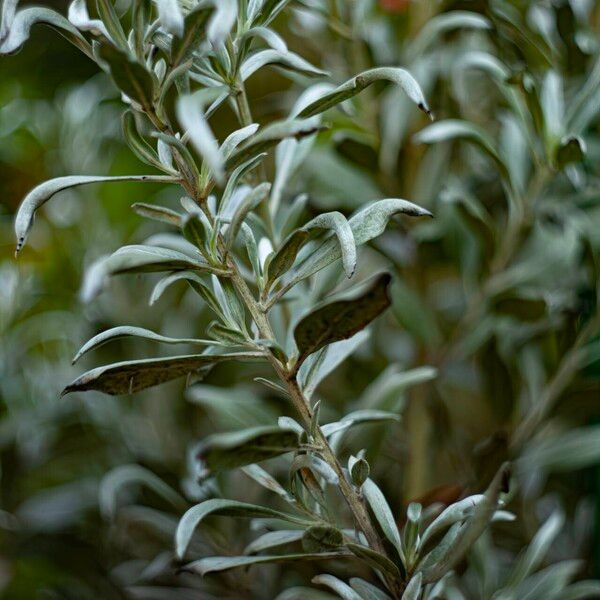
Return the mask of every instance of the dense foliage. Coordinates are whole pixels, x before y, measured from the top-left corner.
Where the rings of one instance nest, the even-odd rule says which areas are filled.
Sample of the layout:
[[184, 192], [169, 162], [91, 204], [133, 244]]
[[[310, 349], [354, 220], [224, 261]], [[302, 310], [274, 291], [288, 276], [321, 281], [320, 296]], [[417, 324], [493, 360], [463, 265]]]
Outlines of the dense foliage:
[[[10, 76], [0, 90], [1, 165], [6, 206], [3, 240], [14, 220], [18, 260], [3, 255], [0, 296], [2, 424], [0, 430], [4, 596], [25, 599], [42, 590], [57, 598], [192, 598], [499, 599], [594, 598], [600, 594], [594, 557], [600, 452], [599, 391], [600, 95], [600, 8], [592, 2], [536, 1], [443, 2], [288, 0], [74, 0], [65, 11], [0, 2], [0, 54], [23, 53], [0, 59]], [[59, 47], [63, 62], [27, 53], [44, 29], [47, 24], [72, 44]], [[65, 64], [73, 83], [32, 93], [29, 64], [45, 65], [39, 76], [46, 86]]]

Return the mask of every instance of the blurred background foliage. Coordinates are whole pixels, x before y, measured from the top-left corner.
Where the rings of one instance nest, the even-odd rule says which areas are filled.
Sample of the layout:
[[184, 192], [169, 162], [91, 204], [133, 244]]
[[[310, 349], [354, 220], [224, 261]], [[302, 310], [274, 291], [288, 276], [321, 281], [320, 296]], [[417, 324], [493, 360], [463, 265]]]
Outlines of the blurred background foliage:
[[[373, 65], [407, 66], [423, 86], [437, 119], [463, 119], [479, 127], [474, 146], [457, 140], [427, 146], [414, 135], [428, 123], [395, 88], [373, 86], [344, 111], [327, 114], [333, 128], [322, 134], [284, 195], [284, 202], [307, 191], [307, 216], [327, 208], [349, 213], [375, 197], [402, 197], [431, 209], [435, 221], [398, 224], [365, 249], [359, 267], [366, 274], [388, 264], [395, 272], [392, 310], [372, 327], [370, 339], [325, 381], [320, 390], [326, 422], [357, 407], [392, 408], [404, 414], [400, 424], [368, 427], [343, 442], [353, 449], [366, 448], [374, 473], [400, 521], [410, 500], [445, 503], [483, 489], [504, 459], [515, 461], [519, 484], [510, 506], [518, 521], [499, 524], [477, 544], [472, 560], [460, 568], [461, 588], [468, 598], [487, 598], [494, 581], [556, 508], [565, 513], [565, 523], [546, 560], [580, 559], [574, 578], [599, 576], [600, 355], [597, 311], [600, 233], [600, 74], [599, 49], [600, 5], [592, 0], [357, 1], [299, 0], [275, 24], [292, 49], [342, 80]], [[0, 468], [0, 589], [4, 598], [26, 599], [43, 590], [48, 598], [271, 598], [314, 568], [252, 570], [199, 579], [177, 574], [172, 562], [172, 535], [180, 513], [144, 486], [123, 485], [114, 515], [102, 514], [97, 497], [104, 474], [120, 465], [139, 464], [182, 491], [191, 502], [215, 494], [251, 501], [261, 496], [257, 486], [241, 473], [221, 475], [206, 489], [192, 482], [186, 469], [188, 447], [211, 432], [273, 421], [290, 408], [252, 380], [265, 372], [258, 367], [220, 365], [186, 395], [181, 384], [169, 384], [129, 398], [89, 394], [59, 398], [60, 389], [82, 371], [70, 362], [79, 345], [98, 331], [121, 324], [144, 326], [169, 336], [200, 337], [209, 317], [192, 294], [175, 287], [150, 309], [151, 279], [121, 278], [89, 306], [77, 299], [85, 265], [125, 243], [137, 243], [160, 231], [129, 210], [134, 201], [176, 203], [176, 193], [161, 187], [128, 183], [86, 187], [64, 192], [40, 214], [29, 248], [14, 261], [13, 214], [26, 191], [47, 178], [69, 174], [119, 174], [148, 172], [123, 144], [117, 92], [95, 66], [51, 30], [38, 26], [18, 56], [0, 58]], [[262, 70], [247, 83], [255, 117], [262, 123], [284, 115], [298, 93], [293, 81], [274, 70]], [[219, 522], [204, 530], [195, 554], [239, 552], [248, 541], [240, 532], [232, 549], [222, 530], [235, 525]], [[128, 340], [99, 349], [94, 365], [157, 352], [149, 342]], [[487, 18], [434, 32], [427, 25], [436, 14], [465, 9]], [[525, 204], [516, 226], [507, 225], [507, 192], [498, 176], [498, 164], [509, 170], [514, 192]], [[229, 131], [232, 115], [225, 107], [216, 115], [215, 132]], [[524, 103], [530, 116], [525, 127], [514, 107]], [[45, 3], [64, 13], [67, 5], [59, 1]], [[489, 141], [500, 157], [481, 150]]]

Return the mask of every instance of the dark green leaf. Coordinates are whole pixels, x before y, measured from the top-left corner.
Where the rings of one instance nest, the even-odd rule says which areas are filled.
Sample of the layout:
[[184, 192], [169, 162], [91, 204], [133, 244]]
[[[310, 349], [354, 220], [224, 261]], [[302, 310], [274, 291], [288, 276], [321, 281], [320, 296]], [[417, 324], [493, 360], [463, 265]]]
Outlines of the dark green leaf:
[[345, 546], [356, 556], [364, 561], [376, 570], [380, 570], [390, 576], [396, 578], [401, 578], [401, 573], [399, 568], [389, 559], [385, 556], [365, 546], [353, 543], [346, 543]]
[[327, 552], [340, 547], [343, 543], [343, 535], [341, 531], [334, 527], [326, 525], [315, 525], [304, 531], [302, 538], [302, 544], [304, 551], [308, 553]]
[[378, 276], [371, 281], [368, 289], [354, 298], [326, 303], [315, 309], [298, 323], [294, 330], [294, 336], [299, 352], [297, 364], [301, 364], [307, 356], [328, 344], [351, 337], [366, 326], [390, 305], [390, 299], [388, 293], [388, 286], [391, 280], [391, 276], [385, 273]]

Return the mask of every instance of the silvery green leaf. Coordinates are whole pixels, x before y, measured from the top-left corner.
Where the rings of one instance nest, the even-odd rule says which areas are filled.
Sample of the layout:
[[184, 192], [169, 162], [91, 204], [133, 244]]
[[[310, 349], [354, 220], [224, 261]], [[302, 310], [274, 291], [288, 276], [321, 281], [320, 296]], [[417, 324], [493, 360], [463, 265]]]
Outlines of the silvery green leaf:
[[131, 208], [138, 215], [146, 218], [178, 227], [182, 226], [181, 225], [182, 218], [181, 214], [165, 207], [143, 203], [134, 203]]
[[258, 166], [262, 162], [266, 155], [266, 153], [262, 153], [257, 155], [238, 165], [230, 174], [221, 198], [221, 203], [219, 209], [219, 216], [222, 218], [228, 215], [230, 211], [230, 201], [239, 183], [247, 174]]
[[370, 281], [367, 288], [362, 290], [360, 295], [347, 299], [324, 303], [316, 307], [307, 315], [300, 320], [294, 329], [294, 336], [298, 349], [299, 354], [296, 365], [301, 365], [308, 355], [331, 343], [349, 338], [364, 328], [390, 305], [390, 301], [387, 289], [392, 277], [387, 272], [377, 276]]
[[455, 523], [466, 519], [470, 515], [477, 505], [481, 503], [484, 499], [484, 494], [470, 496], [452, 504], [445, 508], [428, 527], [424, 530], [421, 540], [421, 545], [425, 545], [425, 543], [441, 532], [450, 527]]
[[561, 592], [561, 600], [576, 600], [591, 599], [600, 597], [600, 581], [592, 580], [583, 580], [570, 585]]
[[204, 38], [203, 34], [205, 30], [209, 17], [213, 14], [213, 8], [205, 6], [200, 6], [191, 10], [185, 17], [183, 23], [183, 33], [178, 37], [173, 38], [171, 46], [171, 66], [175, 68], [185, 63], [192, 55]]
[[541, 470], [549, 472], [571, 471], [575, 469], [580, 469], [597, 463], [600, 459], [600, 424], [576, 429], [540, 442], [532, 441], [519, 460], [519, 468], [531, 470]]
[[207, 30], [207, 35], [209, 40], [214, 46], [218, 48], [222, 46], [233, 27], [237, 19], [238, 7], [236, 0], [212, 0], [212, 3], [215, 7], [215, 11], [209, 22]]
[[153, 132], [152, 136], [163, 142], [179, 154], [183, 160], [181, 167], [184, 172], [185, 176], [194, 181], [198, 181], [200, 178], [200, 174], [196, 163], [189, 150], [179, 137], [173, 136], [159, 132]]
[[337, 485], [339, 481], [338, 476], [330, 465], [322, 459], [314, 454], [300, 454], [295, 457], [289, 469], [291, 479], [299, 469], [309, 469], [332, 485]]
[[108, 66], [111, 76], [118, 88], [132, 100], [136, 102], [146, 111], [151, 111], [156, 91], [156, 85], [154, 75], [148, 71], [144, 65], [133, 59], [130, 55], [107, 43], [100, 45], [99, 56]]
[[101, 482], [99, 490], [99, 500], [100, 508], [103, 514], [109, 517], [113, 517], [116, 513], [118, 492], [125, 486], [134, 485], [143, 485], [147, 487], [167, 501], [179, 510], [183, 510], [187, 503], [181, 496], [161, 479], [147, 469], [138, 465], [122, 465], [112, 470], [104, 476]]
[[113, 0], [96, 0], [96, 7], [99, 15], [110, 35], [110, 39], [118, 46], [124, 50], [128, 50], [128, 41], [114, 6]]
[[402, 68], [384, 67], [378, 67], [364, 72], [352, 78], [340, 86], [311, 103], [300, 112], [298, 116], [306, 118], [320, 113], [356, 95], [376, 81], [386, 80], [400, 86], [411, 100], [426, 114], [431, 115], [419, 84], [409, 72]]
[[584, 78], [585, 83], [582, 87], [575, 95], [568, 107], [565, 120], [566, 124], [566, 130], [575, 135], [583, 133], [586, 128], [595, 118], [600, 110], [600, 60], [596, 60], [589, 73], [588, 72]]
[[68, 11], [68, 19], [75, 27], [81, 31], [90, 31], [94, 33], [98, 33], [110, 40], [110, 36], [103, 22], [98, 19], [90, 19], [86, 4], [86, 0], [73, 0], [69, 6]]
[[[353, 233], [355, 242], [357, 246], [361, 245], [380, 235], [385, 229], [390, 218], [398, 213], [402, 213], [411, 216], [431, 216], [430, 212], [402, 199], [384, 199], [371, 204], [361, 210], [348, 220]], [[336, 240], [332, 239], [325, 241], [310, 254], [291, 274], [290, 280], [286, 283], [285, 288], [287, 290], [300, 281], [316, 273], [341, 257], [341, 250]]]
[[347, 556], [345, 552], [326, 552], [310, 554], [306, 553], [302, 554], [277, 555], [259, 556], [243, 556], [233, 557], [229, 556], [204, 558], [185, 565], [182, 569], [185, 571], [193, 572], [203, 576], [209, 573], [219, 572], [238, 567], [243, 567], [258, 564], [266, 564], [286, 562], [309, 561], [318, 561], [337, 558]]
[[508, 577], [505, 584], [504, 589], [509, 590], [516, 588], [527, 577], [539, 567], [562, 527], [564, 523], [564, 514], [559, 511], [555, 511], [536, 533], [532, 540], [515, 564]]
[[357, 424], [370, 422], [399, 421], [400, 417], [396, 414], [385, 411], [370, 409], [361, 409], [350, 413], [346, 415], [339, 421], [326, 424], [322, 426], [323, 433], [328, 437], [336, 433], [347, 429]]
[[177, 233], [169, 232], [162, 233], [156, 233], [143, 240], [142, 245], [157, 247], [181, 253], [186, 255], [194, 261], [200, 259], [200, 255], [198, 250], [193, 244]]
[[184, 237], [197, 248], [201, 252], [207, 256], [209, 255], [210, 240], [212, 233], [212, 229], [209, 223], [202, 216], [200, 210], [186, 215], [182, 220], [181, 229]]
[[350, 579], [350, 585], [360, 596], [364, 600], [392, 600], [389, 595], [379, 588], [361, 578], [354, 577]]
[[173, 155], [170, 146], [161, 139], [157, 139], [157, 150], [159, 159], [161, 163], [165, 168], [169, 169], [173, 169]]
[[249, 477], [263, 487], [275, 493], [287, 502], [291, 504], [295, 504], [295, 500], [290, 495], [285, 488], [266, 471], [256, 464], [242, 466], [241, 470]]
[[291, 268], [301, 248], [309, 239], [311, 230], [331, 230], [338, 240], [345, 272], [348, 278], [353, 276], [356, 266], [357, 256], [353, 232], [347, 220], [341, 213], [334, 211], [319, 215], [291, 234], [282, 244], [270, 261], [267, 272], [266, 290], [270, 289], [271, 285], [282, 275]]
[[568, 584], [582, 568], [582, 561], [578, 560], [564, 560], [564, 561], [551, 565], [540, 571], [532, 575], [521, 584], [517, 589], [514, 596], [520, 600], [562, 600], [564, 591]]
[[250, 136], [254, 135], [259, 128], [259, 123], [253, 123], [249, 125], [233, 132], [225, 138], [221, 146], [221, 152], [226, 159], [229, 158], [233, 151]]
[[15, 16], [17, 5], [20, 0], [4, 0], [0, 5], [0, 48], [8, 34]]
[[12, 19], [9, 18], [15, 7], [10, 5], [10, 1], [3, 16], [2, 33], [0, 40], [0, 55], [13, 53], [20, 49], [30, 36], [31, 27], [38, 23], [46, 24], [57, 30], [60, 34], [84, 52], [87, 56], [92, 57], [92, 51], [88, 43], [78, 30], [64, 17], [58, 13], [50, 9], [42, 7], [36, 7], [26, 8], [16, 13]]
[[482, 501], [477, 504], [466, 523], [460, 530], [456, 538], [452, 544], [433, 566], [424, 571], [423, 577], [425, 582], [429, 583], [437, 581], [457, 564], [485, 530], [497, 509], [500, 494], [505, 480], [509, 473], [509, 466], [506, 462], [497, 472], [485, 493]]
[[214, 434], [203, 440], [197, 447], [196, 456], [206, 471], [203, 475], [208, 475], [220, 470], [225, 470], [256, 463], [297, 450], [299, 444], [297, 432], [292, 429], [284, 429], [278, 426], [260, 426], [231, 432]]
[[306, 136], [311, 135], [320, 130], [320, 127], [305, 120], [295, 119], [274, 122], [260, 129], [239, 146], [228, 158], [226, 163], [226, 167], [228, 171], [232, 170], [238, 165], [253, 157], [270, 149], [282, 140], [288, 138], [294, 138], [299, 139]]
[[309, 363], [307, 360], [300, 370], [303, 392], [309, 400], [320, 383], [331, 373], [363, 343], [368, 339], [370, 334], [368, 330], [364, 330], [347, 340], [343, 340], [330, 345], [323, 349], [315, 362]]
[[272, 22], [281, 11], [289, 4], [291, 0], [263, 0], [260, 9], [256, 14], [256, 16], [252, 22], [255, 25], [267, 25]]
[[177, 115], [180, 122], [189, 135], [191, 142], [200, 154], [216, 180], [220, 184], [224, 184], [224, 176], [225, 160], [217, 142], [204, 115], [204, 108], [207, 102], [214, 98], [215, 92], [211, 89], [206, 89], [191, 95], [180, 97], [177, 102]]
[[301, 435], [304, 431], [304, 429], [297, 421], [290, 417], [284, 416], [280, 416], [278, 419], [278, 425], [283, 428], [291, 429], [297, 432], [298, 435]]
[[362, 489], [363, 494], [375, 517], [386, 537], [394, 546], [401, 553], [401, 539], [397, 524], [393, 514], [383, 494], [377, 485], [369, 478], [364, 483]]
[[213, 342], [210, 340], [205, 340], [189, 338], [174, 338], [161, 335], [147, 329], [131, 326], [119, 326], [106, 330], [95, 336], [83, 345], [73, 358], [72, 363], [75, 364], [84, 354], [105, 344], [113, 340], [125, 337], [134, 337], [147, 339], [161, 343], [174, 344], [211, 345]]
[[240, 228], [249, 213], [257, 207], [262, 201], [266, 199], [270, 189], [270, 183], [265, 182], [250, 190], [237, 207], [231, 220], [227, 233], [227, 248], [231, 247], [235, 241]]
[[282, 37], [274, 31], [263, 26], [257, 26], [251, 28], [242, 35], [241, 40], [243, 41], [250, 40], [254, 38], [260, 38], [269, 46], [274, 50], [283, 53], [287, 53], [288, 49], [286, 44]]
[[159, 21], [163, 29], [179, 37], [182, 37], [184, 30], [184, 20], [178, 0], [155, 0], [158, 10]]
[[68, 176], [52, 179], [37, 186], [27, 194], [20, 206], [15, 219], [15, 231], [17, 238], [17, 253], [23, 248], [28, 234], [32, 226], [36, 211], [57, 193], [63, 190], [85, 184], [116, 181], [174, 182], [174, 178], [167, 176], [139, 175], [129, 176]]
[[242, 353], [189, 355], [126, 361], [100, 366], [85, 373], [63, 389], [62, 395], [74, 392], [94, 390], [112, 395], [131, 394], [156, 385], [193, 373], [217, 363], [229, 360], [255, 361], [263, 359], [263, 354], [254, 352], [240, 352]]
[[545, 76], [541, 92], [540, 101], [544, 116], [544, 121], [546, 128], [546, 136], [547, 142], [553, 145], [562, 137], [564, 130], [565, 112], [563, 90], [563, 83], [559, 74], [555, 71], [550, 70]]
[[183, 516], [178, 525], [175, 538], [176, 546], [176, 554], [179, 559], [183, 558], [196, 528], [208, 516], [213, 515], [235, 517], [246, 517], [273, 518], [301, 525], [306, 525], [306, 519], [266, 507], [233, 500], [221, 499], [210, 499], [190, 508]]
[[422, 574], [423, 573], [419, 572], [411, 578], [402, 596], [401, 600], [417, 600], [421, 597], [422, 583]]
[[166, 168], [159, 158], [156, 152], [142, 137], [137, 129], [134, 115], [129, 109], [123, 113], [122, 120], [122, 127], [125, 139], [129, 147], [140, 160], [163, 171], [176, 175], [177, 173], [173, 168]]
[[351, 587], [333, 575], [327, 574], [322, 574], [312, 578], [312, 583], [325, 586], [336, 592], [337, 595], [344, 600], [362, 600], [360, 595], [355, 592]]
[[422, 55], [429, 48], [436, 38], [448, 31], [461, 28], [486, 30], [491, 28], [491, 24], [489, 20], [480, 14], [468, 11], [455, 10], [446, 12], [439, 14], [428, 20], [421, 30], [416, 38], [409, 46], [406, 52], [411, 62]]
[[150, 305], [154, 304], [161, 296], [166, 289], [172, 284], [178, 281], [183, 280], [187, 281], [192, 288], [201, 296], [213, 311], [220, 315], [222, 311], [220, 306], [212, 291], [196, 272], [184, 270], [170, 274], [159, 281], [154, 288], [149, 301]]
[[107, 276], [129, 273], [142, 273], [184, 270], [194, 270], [206, 272], [214, 272], [215, 268], [202, 260], [199, 254], [197, 260], [179, 251], [153, 246], [131, 245], [122, 247], [109, 256], [105, 264], [105, 272]]
[[485, 152], [496, 164], [502, 176], [506, 181], [510, 181], [510, 177], [508, 169], [501, 157], [497, 149], [494, 141], [484, 129], [469, 122], [457, 119], [447, 119], [430, 125], [416, 134], [415, 139], [418, 143], [432, 144], [455, 139], [463, 139], [477, 146]]
[[315, 67], [295, 53], [287, 51], [282, 51], [271, 49], [259, 51], [247, 58], [242, 64], [240, 68], [240, 77], [244, 82], [252, 75], [261, 68], [267, 65], [272, 65], [301, 74], [311, 76], [325, 76], [329, 73]]
[[296, 542], [301, 540], [304, 534], [304, 530], [278, 530], [276, 531], [271, 531], [259, 537], [249, 544], [244, 550], [244, 554], [247, 555], [253, 554], [276, 547]]

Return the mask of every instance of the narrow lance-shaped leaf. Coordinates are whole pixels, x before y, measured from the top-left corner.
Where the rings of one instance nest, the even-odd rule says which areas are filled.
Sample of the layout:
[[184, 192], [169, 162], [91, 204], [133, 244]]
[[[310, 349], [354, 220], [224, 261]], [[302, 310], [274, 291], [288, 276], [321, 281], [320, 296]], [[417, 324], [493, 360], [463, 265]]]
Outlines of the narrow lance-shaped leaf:
[[250, 76], [261, 68], [267, 65], [274, 65], [308, 76], [328, 76], [327, 72], [317, 68], [301, 57], [293, 52], [271, 49], [267, 49], [255, 53], [245, 60], [240, 69], [240, 75], [243, 81], [247, 80]]
[[299, 229], [292, 233], [283, 243], [281, 247], [273, 256], [268, 265], [266, 289], [267, 292], [276, 279], [291, 268], [301, 248], [309, 239], [309, 232], [313, 230], [328, 229], [333, 231], [339, 243], [344, 269], [348, 278], [352, 277], [356, 268], [357, 256], [356, 245], [353, 232], [348, 221], [340, 212], [335, 211], [319, 215]]
[[92, 51], [89, 44], [81, 34], [65, 17], [50, 9], [42, 7], [30, 7], [17, 12], [13, 19], [5, 24], [3, 20], [0, 42], [0, 54], [10, 54], [19, 50], [29, 37], [31, 28], [35, 24], [40, 23], [48, 25], [55, 29], [64, 37], [80, 49], [92, 59]]
[[502, 177], [508, 182], [510, 182], [510, 175], [507, 167], [500, 155], [497, 149], [494, 141], [485, 130], [469, 122], [457, 119], [448, 119], [430, 125], [418, 133], [415, 137], [416, 142], [430, 144], [455, 139], [463, 139], [474, 144], [483, 150], [496, 164]]
[[257, 564], [269, 564], [285, 562], [310, 561], [318, 561], [343, 557], [349, 555], [344, 552], [324, 552], [320, 553], [312, 553], [281, 555], [255, 556], [224, 556], [204, 558], [184, 566], [181, 570], [197, 573], [203, 576], [209, 573], [223, 571], [238, 567], [245, 567]]
[[85, 354], [111, 341], [125, 337], [143, 338], [161, 343], [176, 344], [210, 345], [214, 343], [212, 340], [205, 340], [189, 338], [176, 338], [164, 336], [144, 328], [131, 326], [118, 326], [102, 332], [92, 338], [82, 346], [73, 358], [72, 363], [74, 364]]
[[69, 6], [68, 13], [68, 19], [79, 31], [90, 31], [94, 33], [100, 33], [110, 40], [110, 36], [103, 22], [99, 19], [91, 19], [88, 12], [85, 0], [73, 0]]
[[201, 461], [203, 470], [202, 476], [208, 476], [217, 471], [225, 469], [230, 469], [255, 463], [296, 450], [299, 444], [299, 440], [297, 432], [291, 429], [285, 429], [278, 426], [260, 426], [233, 432], [213, 434], [199, 444], [195, 453], [197, 460]]
[[214, 98], [215, 90], [207, 89], [192, 95], [182, 96], [177, 103], [177, 115], [180, 122], [189, 135], [190, 140], [209, 168], [216, 181], [220, 184], [224, 184], [224, 173], [225, 161], [216, 139], [205, 117], [204, 108], [207, 102]]
[[155, 93], [155, 81], [153, 75], [141, 64], [136, 61], [130, 56], [124, 52], [109, 44], [102, 44], [99, 51], [99, 55], [108, 65], [112, 77], [115, 83], [121, 91], [125, 93], [130, 99], [136, 102], [146, 111], [151, 111]]
[[137, 485], [141, 484], [149, 488], [166, 500], [176, 508], [182, 511], [186, 506], [186, 501], [174, 490], [162, 480], [149, 470], [137, 465], [122, 465], [108, 472], [101, 481], [99, 492], [99, 502], [102, 513], [110, 517], [114, 516], [116, 510], [118, 493], [124, 486], [133, 484]]
[[389, 558], [363, 545], [352, 543], [347, 543], [346, 546], [353, 554], [368, 564], [373, 568], [381, 571], [394, 578], [401, 578], [401, 573], [399, 569]]
[[172, 210], [165, 207], [143, 203], [134, 203], [131, 208], [134, 212], [140, 216], [163, 223], [180, 227], [182, 219], [182, 215]]
[[[400, 199], [384, 199], [373, 203], [360, 211], [348, 220], [354, 236], [355, 244], [359, 246], [380, 235], [385, 229], [390, 218], [396, 214], [401, 213], [411, 216], [432, 216], [430, 212], [410, 202]], [[296, 269], [291, 272], [291, 276], [282, 293], [288, 290], [300, 281], [314, 274], [340, 258], [342, 254], [337, 239], [328, 239], [309, 253]]]
[[186, 15], [183, 24], [183, 33], [178, 37], [173, 38], [171, 48], [171, 64], [173, 68], [177, 67], [186, 61], [193, 53], [197, 48], [203, 37], [201, 34], [205, 29], [207, 22], [213, 11], [212, 7], [201, 6], [196, 8]]
[[63, 389], [62, 395], [74, 392], [89, 391], [99, 391], [112, 395], [131, 394], [156, 385], [193, 373], [217, 363], [229, 360], [255, 361], [264, 359], [263, 353], [248, 352], [224, 354], [203, 354], [176, 356], [164, 358], [156, 358], [126, 361], [98, 367], [83, 374]]
[[363, 600], [391, 600], [391, 597], [381, 589], [363, 579], [356, 577], [350, 578], [350, 584], [353, 589], [358, 592]]
[[265, 182], [250, 190], [236, 209], [233, 216], [229, 227], [227, 231], [227, 247], [229, 248], [234, 243], [240, 228], [248, 213], [255, 209], [267, 196], [270, 190], [270, 183]]
[[304, 530], [277, 530], [275, 531], [270, 531], [251, 542], [244, 550], [244, 554], [247, 555], [253, 554], [276, 547], [300, 541], [304, 534]]
[[365, 327], [388, 307], [391, 303], [388, 293], [388, 286], [391, 280], [391, 275], [384, 273], [374, 278], [366, 290], [358, 296], [351, 299], [334, 301], [323, 305], [315, 309], [298, 323], [294, 330], [294, 337], [298, 348], [299, 354], [297, 365], [301, 364], [308, 355], [331, 343], [350, 337]]
[[298, 516], [262, 506], [225, 499], [210, 499], [191, 508], [182, 517], [178, 525], [175, 538], [176, 554], [179, 559], [183, 558], [191, 540], [195, 530], [206, 517], [211, 515], [220, 516], [251, 518], [273, 518], [301, 525], [307, 525], [307, 520]]
[[401, 600], [417, 600], [421, 597], [422, 583], [422, 573], [419, 572], [411, 578], [402, 596]]
[[42, 183], [29, 192], [19, 207], [15, 221], [15, 231], [17, 238], [17, 253], [21, 250], [25, 243], [28, 234], [33, 224], [35, 213], [38, 209], [57, 193], [66, 189], [86, 184], [113, 181], [135, 181], [158, 182], [172, 182], [176, 180], [172, 177], [168, 176], [138, 175], [129, 176], [69, 176], [56, 178]]
[[312, 583], [322, 585], [327, 587], [334, 591], [338, 596], [344, 600], [362, 600], [361, 596], [356, 593], [351, 587], [333, 575], [327, 574], [324, 574], [313, 577]]
[[304, 108], [299, 114], [300, 117], [307, 118], [323, 112], [328, 109], [356, 95], [369, 86], [377, 81], [386, 80], [400, 86], [407, 95], [422, 111], [431, 116], [430, 111], [419, 84], [407, 70], [401, 68], [385, 67], [378, 67], [364, 72], [352, 78], [332, 91], [324, 95]]
[[401, 537], [393, 514], [383, 494], [377, 485], [371, 479], [367, 479], [363, 485], [362, 490], [363, 494], [383, 532], [387, 538], [401, 554]]
[[98, 13], [110, 35], [113, 42], [124, 49], [128, 49], [128, 41], [116, 11], [113, 0], [96, 0], [96, 5]]
[[214, 46], [218, 48], [222, 47], [225, 41], [236, 21], [238, 10], [238, 5], [237, 0], [211, 0], [216, 9], [208, 24], [207, 33], [208, 39]]

